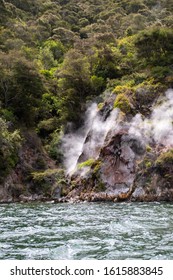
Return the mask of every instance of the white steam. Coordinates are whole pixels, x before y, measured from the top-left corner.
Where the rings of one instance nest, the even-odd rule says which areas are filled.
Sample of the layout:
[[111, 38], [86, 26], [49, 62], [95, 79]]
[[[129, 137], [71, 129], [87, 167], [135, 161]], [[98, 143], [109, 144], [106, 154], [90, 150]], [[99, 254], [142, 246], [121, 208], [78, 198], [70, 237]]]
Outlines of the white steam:
[[95, 118], [98, 111], [97, 103], [93, 103], [88, 109], [86, 112], [86, 120], [84, 126], [78, 130], [74, 133], [69, 133], [64, 136], [62, 140], [62, 148], [64, 155], [64, 164], [66, 168], [68, 174], [72, 173], [75, 170], [77, 163], [79, 157], [82, 152], [84, 143], [87, 135], [92, 125], [93, 119]]
[[[86, 114], [86, 120], [84, 126], [78, 130], [74, 133], [66, 134], [63, 138], [62, 145], [62, 149], [64, 153], [64, 164], [66, 168], [68, 174], [72, 174], [76, 169], [78, 160], [83, 151], [86, 159], [97, 158], [99, 151], [103, 144], [107, 134], [112, 128], [116, 126], [116, 121], [118, 114], [118, 110], [116, 109], [111, 112], [109, 117], [104, 121], [102, 117], [98, 112], [98, 108], [96, 103], [93, 103], [87, 111]], [[87, 142], [86, 138], [89, 134], [90, 139]]]
[[149, 143], [154, 141], [156, 144], [161, 144], [165, 146], [172, 146], [173, 144], [173, 90], [171, 89], [170, 89], [166, 91], [164, 100], [162, 100], [162, 104], [154, 108], [150, 118], [142, 119], [142, 115], [138, 114], [133, 118], [131, 123], [130, 125], [129, 134], [134, 135], [146, 143]]
[[90, 128], [88, 136], [89, 138], [85, 143], [83, 147], [83, 151], [85, 159], [94, 158], [96, 159], [99, 154], [100, 149], [103, 145], [107, 134], [111, 129], [116, 127], [116, 122], [118, 114], [118, 110], [116, 109], [114, 109], [110, 114], [110, 115], [104, 122], [103, 117], [99, 114], [97, 114], [93, 120], [92, 124]]
[[[102, 116], [98, 112], [98, 107], [94, 102], [86, 112], [86, 120], [84, 126], [80, 129], [74, 133], [70, 133], [65, 135], [63, 139], [63, 143], [62, 147], [64, 154], [64, 164], [66, 168], [68, 174], [72, 174], [76, 170], [79, 157], [82, 155], [84, 161], [91, 158], [97, 159], [100, 149], [103, 146], [106, 136], [110, 130], [115, 129], [118, 127], [121, 128], [121, 127], [117, 120], [118, 120], [119, 110], [115, 109], [111, 112], [110, 116], [104, 121]], [[130, 123], [124, 123], [123, 125], [130, 128], [129, 129], [128, 133], [134, 137], [134, 136], [141, 141], [145, 145], [150, 143], [161, 144], [167, 147], [173, 146], [173, 90], [171, 89], [166, 91], [164, 99], [160, 100], [160, 105], [154, 107], [150, 118], [143, 118], [142, 114], [137, 114]]]

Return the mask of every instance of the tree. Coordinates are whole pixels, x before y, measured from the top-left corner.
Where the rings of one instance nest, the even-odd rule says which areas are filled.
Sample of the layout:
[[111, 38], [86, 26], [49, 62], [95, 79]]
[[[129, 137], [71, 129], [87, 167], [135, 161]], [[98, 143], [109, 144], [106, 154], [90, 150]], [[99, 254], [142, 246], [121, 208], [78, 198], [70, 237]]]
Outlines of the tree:
[[68, 121], [72, 121], [79, 122], [79, 115], [82, 111], [82, 107], [88, 95], [91, 94], [90, 89], [91, 91], [90, 76], [90, 65], [86, 57], [78, 51], [72, 48], [66, 55], [62, 67], [58, 73], [59, 81], [58, 83], [59, 87], [61, 101], [61, 106], [62, 106], [61, 110], [64, 115], [66, 111], [67, 116], [65, 117]]
[[0, 119], [0, 183], [3, 179], [5, 175], [6, 176], [10, 171], [16, 165], [18, 158], [18, 149], [20, 148], [21, 140], [22, 140], [20, 134], [18, 130], [13, 131], [15, 132], [11, 132], [8, 130], [8, 126], [6, 122], [1, 118]]
[[173, 58], [172, 54], [173, 48], [172, 42], [173, 38], [173, 32], [171, 29], [165, 28], [153, 28], [148, 30], [140, 32], [136, 40], [135, 45], [137, 49], [137, 54], [140, 59], [144, 58], [146, 61], [148, 63], [156, 65], [166, 65], [169, 61], [169, 63], [173, 62]]
[[0, 52], [0, 99], [4, 107], [7, 108], [10, 100], [12, 98], [11, 94], [11, 90], [13, 86], [13, 72], [12, 67], [11, 56], [9, 56], [6, 54], [2, 52]]
[[93, 64], [93, 68], [92, 70], [95, 75], [99, 77], [101, 77], [106, 80], [107, 78], [111, 79], [120, 77], [119, 76], [118, 65], [120, 56], [119, 55], [118, 50], [115, 48], [111, 48], [108, 44], [101, 42], [100, 44], [100, 41], [98, 45], [95, 49], [95, 54], [92, 58], [91, 56], [91, 61], [93, 58], [94, 63], [91, 64]]
[[46, 41], [45, 41], [42, 48], [41, 48], [39, 57], [43, 64], [45, 69], [49, 69], [53, 67], [57, 66], [58, 62], [62, 62], [63, 57], [65, 50], [64, 46], [63, 45], [60, 41], [48, 40]]
[[13, 52], [8, 53], [10, 54], [0, 54], [0, 67], [2, 71], [0, 77], [0, 98], [2, 102], [3, 107], [11, 110], [18, 119], [24, 122], [28, 125], [32, 125], [36, 117], [36, 113], [42, 94], [44, 90], [43, 82], [36, 65], [32, 62], [27, 60], [21, 53]]

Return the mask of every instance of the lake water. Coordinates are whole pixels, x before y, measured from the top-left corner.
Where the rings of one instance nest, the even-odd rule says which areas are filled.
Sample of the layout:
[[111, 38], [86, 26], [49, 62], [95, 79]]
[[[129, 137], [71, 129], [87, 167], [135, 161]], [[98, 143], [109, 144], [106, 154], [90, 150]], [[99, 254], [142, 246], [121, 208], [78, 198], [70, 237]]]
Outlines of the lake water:
[[173, 204], [161, 203], [120, 203], [122, 204], [104, 203], [58, 204], [50, 204], [18, 204], [0, 205], [0, 259], [70, 259], [74, 260], [89, 259], [117, 259], [121, 260], [128, 259], [173, 259]]

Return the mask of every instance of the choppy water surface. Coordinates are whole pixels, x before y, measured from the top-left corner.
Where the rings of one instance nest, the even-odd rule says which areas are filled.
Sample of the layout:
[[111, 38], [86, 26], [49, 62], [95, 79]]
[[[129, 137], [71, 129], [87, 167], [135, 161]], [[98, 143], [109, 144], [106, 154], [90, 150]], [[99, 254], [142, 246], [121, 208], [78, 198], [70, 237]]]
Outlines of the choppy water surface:
[[0, 259], [80, 259], [169, 259], [173, 259], [173, 204], [146, 203], [99, 204], [86, 203], [82, 204], [20, 204], [0, 205]]

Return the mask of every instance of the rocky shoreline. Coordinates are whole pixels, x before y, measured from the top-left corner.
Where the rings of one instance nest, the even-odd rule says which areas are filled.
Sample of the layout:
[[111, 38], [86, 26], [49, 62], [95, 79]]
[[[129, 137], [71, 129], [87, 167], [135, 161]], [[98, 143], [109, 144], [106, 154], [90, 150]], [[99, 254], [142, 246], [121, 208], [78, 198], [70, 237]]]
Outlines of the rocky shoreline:
[[111, 202], [112, 203], [120, 203], [124, 202], [128, 203], [133, 202], [173, 202], [173, 190], [170, 191], [172, 192], [165, 192], [160, 195], [161, 196], [153, 195], [145, 195], [137, 197], [130, 196], [129, 197], [127, 193], [122, 193], [118, 196], [116, 195], [104, 193], [89, 193], [84, 195], [80, 195], [72, 198], [64, 197], [58, 199], [56, 198], [48, 198], [48, 197], [33, 195], [35, 196], [26, 196], [22, 195], [18, 198], [12, 199], [12, 198], [5, 200], [1, 199], [0, 204], [27, 203], [49, 203], [53, 204], [64, 203], [99, 203], [97, 202], [107, 203]]

